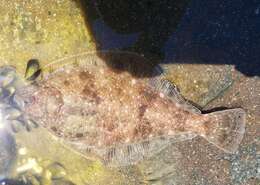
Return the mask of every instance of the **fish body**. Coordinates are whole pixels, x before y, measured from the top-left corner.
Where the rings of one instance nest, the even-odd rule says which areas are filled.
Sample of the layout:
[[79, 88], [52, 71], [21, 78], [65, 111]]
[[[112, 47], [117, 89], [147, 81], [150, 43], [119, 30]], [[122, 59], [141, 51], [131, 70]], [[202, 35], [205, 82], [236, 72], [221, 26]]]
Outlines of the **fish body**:
[[[243, 136], [245, 123], [245, 112], [241, 109], [235, 109], [206, 114], [201, 114], [199, 110], [183, 99], [175, 86], [161, 75], [155, 75], [155, 70], [143, 74], [137, 74], [134, 68], [139, 66], [131, 66], [131, 61], [143, 58], [133, 54], [121, 55], [115, 59], [111, 53], [101, 53], [101, 58], [92, 54], [84, 55], [47, 66], [52, 72], [45, 76], [36, 83], [28, 85], [16, 92], [16, 97], [24, 102], [22, 107], [23, 113], [58, 137], [62, 139], [76, 150], [84, 154], [93, 152], [109, 164], [126, 165], [135, 163], [148, 156], [160, 151], [171, 142], [190, 139], [198, 135], [203, 137], [225, 151], [232, 152], [236, 150]], [[104, 58], [108, 59], [110, 64], [117, 63], [111, 67]]]

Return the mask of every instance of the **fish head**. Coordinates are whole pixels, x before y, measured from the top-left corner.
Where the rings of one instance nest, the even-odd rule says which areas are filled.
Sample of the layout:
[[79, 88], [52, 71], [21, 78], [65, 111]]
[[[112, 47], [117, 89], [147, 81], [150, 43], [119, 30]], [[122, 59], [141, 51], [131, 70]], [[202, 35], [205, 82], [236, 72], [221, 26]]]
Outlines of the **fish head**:
[[40, 117], [42, 111], [41, 110], [42, 108], [38, 105], [40, 105], [42, 100], [41, 99], [37, 94], [39, 93], [39, 89], [34, 85], [28, 85], [20, 89], [19, 89], [15, 92], [14, 99], [13, 103], [20, 109], [25, 113], [34, 114], [36, 110], [40, 115], [38, 114]]
[[32, 118], [41, 118], [46, 115], [50, 115], [49, 116], [53, 115], [54, 116], [59, 113], [60, 109], [60, 108], [63, 104], [63, 101], [61, 96], [61, 92], [57, 89], [52, 87], [48, 87], [36, 85], [29, 85], [20, 90], [17, 91], [14, 98], [16, 103], [21, 110]]

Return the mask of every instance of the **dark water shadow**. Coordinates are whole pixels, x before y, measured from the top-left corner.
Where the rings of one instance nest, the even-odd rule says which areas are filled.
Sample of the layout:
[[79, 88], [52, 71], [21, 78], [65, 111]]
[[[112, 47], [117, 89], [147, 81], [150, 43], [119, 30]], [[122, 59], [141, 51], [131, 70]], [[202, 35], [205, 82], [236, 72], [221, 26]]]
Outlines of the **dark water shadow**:
[[260, 76], [260, 17], [260, 4], [253, 0], [245, 1], [238, 1], [232, 0], [228, 1], [220, 0], [214, 1], [200, 0], [170, 0], [166, 1], [138, 0], [127, 1], [77, 0], [78, 3], [85, 15], [86, 23], [97, 45], [97, 50], [109, 50], [132, 51], [144, 56], [155, 64], [160, 63], [219, 64], [225, 64], [234, 65], [236, 69], [248, 76]]
[[[129, 69], [132, 74], [139, 77], [144, 76], [149, 76], [154, 75], [153, 68], [162, 61], [164, 55], [160, 50], [169, 38], [171, 34], [176, 28], [190, 0], [172, 0], [163, 2], [146, 0], [142, 1], [132, 0], [134, 1], [106, 1], [94, 0], [90, 1], [78, 0], [77, 2], [85, 15], [85, 22], [92, 35], [97, 46], [97, 50], [102, 50], [125, 51], [133, 52], [132, 55], [129, 53], [120, 54], [116, 53], [107, 55], [98, 55], [102, 58], [112, 67], [124, 71]], [[133, 53], [140, 54], [139, 58]], [[164, 14], [160, 14], [162, 10], [164, 10]], [[123, 66], [119, 66], [120, 62]], [[131, 57], [128, 60], [127, 57]], [[122, 57], [120, 60], [119, 56]]]
[[110, 51], [99, 51], [101, 52], [97, 52], [98, 56], [103, 59], [106, 63], [114, 72], [119, 73], [126, 71], [130, 72], [134, 77], [138, 78], [149, 77], [153, 77], [161, 74], [162, 72], [161, 68], [157, 67], [155, 62], [151, 62], [151, 60], [148, 60], [144, 57], [138, 54], [132, 52]]
[[160, 59], [164, 56], [163, 55], [160, 50], [176, 28], [181, 18], [185, 12], [185, 10], [190, 0], [169, 0], [165, 1], [139, 0], [124, 1], [126, 0], [113, 1], [91, 0], [92, 1], [77, 0], [85, 15], [86, 22], [95, 39], [98, 44], [98, 49], [123, 49], [133, 51], [154, 57]]

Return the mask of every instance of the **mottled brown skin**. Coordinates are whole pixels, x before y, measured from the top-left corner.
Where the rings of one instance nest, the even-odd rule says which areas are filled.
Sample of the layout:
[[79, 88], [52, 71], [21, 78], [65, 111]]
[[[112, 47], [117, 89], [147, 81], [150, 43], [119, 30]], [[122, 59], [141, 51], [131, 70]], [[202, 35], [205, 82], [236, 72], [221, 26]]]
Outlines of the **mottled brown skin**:
[[189, 112], [184, 110], [173, 101], [148, 86], [146, 78], [136, 78], [127, 72], [116, 73], [109, 68], [104, 67], [84, 69], [85, 68], [76, 68], [64, 69], [52, 74], [45, 80], [41, 81], [34, 91], [30, 92], [33, 101], [29, 102], [25, 107], [25, 112], [36, 121], [53, 132], [56, 136], [61, 137], [70, 141], [79, 141], [90, 146], [99, 147], [103, 147], [136, 142], [146, 140], [152, 137], [163, 136], [169, 136], [181, 133], [190, 132], [196, 132], [202, 135], [206, 132], [203, 123], [209, 119], [205, 116]]

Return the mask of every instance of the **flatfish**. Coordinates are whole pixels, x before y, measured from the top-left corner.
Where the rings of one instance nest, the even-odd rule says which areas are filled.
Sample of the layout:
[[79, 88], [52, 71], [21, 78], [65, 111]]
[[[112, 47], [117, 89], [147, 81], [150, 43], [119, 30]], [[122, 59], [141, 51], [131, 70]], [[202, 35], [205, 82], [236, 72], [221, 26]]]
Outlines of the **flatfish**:
[[191, 139], [196, 136], [200, 136], [204, 138], [226, 152], [232, 152], [236, 151], [243, 137], [245, 129], [245, 111], [239, 108], [215, 112], [207, 114], [202, 114], [199, 109], [195, 107], [183, 98], [176, 87], [164, 77], [159, 66], [152, 65], [141, 56], [128, 52], [105, 52], [98, 52], [81, 54], [63, 59], [52, 63], [42, 68], [43, 73], [40, 77], [31, 83], [17, 90], [14, 97], [19, 103], [21, 109], [24, 114], [62, 140], [68, 145], [85, 156], [91, 153], [99, 156], [106, 165], [113, 166], [122, 166], [134, 164], [159, 152], [171, 143]]

